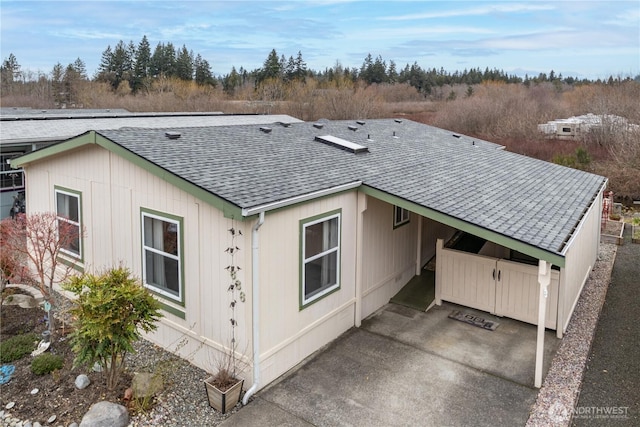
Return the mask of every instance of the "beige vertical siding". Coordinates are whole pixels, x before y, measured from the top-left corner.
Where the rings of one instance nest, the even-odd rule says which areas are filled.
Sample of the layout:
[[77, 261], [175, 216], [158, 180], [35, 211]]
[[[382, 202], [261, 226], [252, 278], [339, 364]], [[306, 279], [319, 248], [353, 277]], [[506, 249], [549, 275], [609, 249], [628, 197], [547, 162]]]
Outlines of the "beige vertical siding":
[[393, 205], [370, 197], [364, 215], [363, 276], [363, 290], [362, 315], [366, 317], [388, 302], [415, 274], [416, 251], [417, 251], [416, 238], [420, 217], [412, 212], [409, 223], [394, 229], [393, 224]]
[[[54, 211], [54, 185], [82, 193], [82, 221], [86, 234], [83, 240], [85, 270], [93, 271], [120, 264], [127, 266], [137, 277], [142, 277], [141, 208], [183, 218], [183, 259], [185, 307], [164, 298], [158, 299], [175, 310], [184, 311], [184, 319], [167, 311], [157, 332], [150, 334], [148, 338], [171, 351], [177, 351], [197, 365], [209, 370], [215, 365], [216, 351], [229, 343], [229, 313], [228, 275], [224, 269], [229, 263], [229, 256], [223, 252], [229, 243], [227, 231], [233, 223], [219, 211], [121, 157], [96, 146], [91, 146], [30, 165], [27, 170], [29, 212]], [[235, 223], [243, 233], [235, 242], [241, 249], [236, 256], [235, 264], [241, 266], [240, 280], [249, 287], [250, 270], [250, 230], [245, 229], [246, 224]], [[246, 303], [237, 305], [238, 335], [239, 349], [251, 352], [250, 328], [251, 322], [249, 297]]]
[[600, 224], [602, 191], [597, 202], [593, 204], [580, 225], [573, 240], [569, 242], [570, 246], [566, 254], [566, 266], [561, 271], [561, 287], [559, 299], [559, 314], [558, 325], [559, 335], [565, 332], [574, 309], [586, 280], [594, 266], [598, 255], [600, 231]]
[[[355, 299], [357, 192], [352, 191], [285, 209], [267, 213], [263, 224], [259, 231], [259, 257], [260, 319], [261, 387], [273, 380], [354, 325]], [[300, 220], [331, 212], [341, 208], [341, 238], [340, 289], [300, 309]]]
[[436, 243], [437, 239], [442, 239], [446, 243], [455, 234], [456, 229], [445, 224], [440, 223], [429, 218], [423, 218], [422, 239], [422, 250], [421, 252], [423, 265], [430, 261], [436, 254]]

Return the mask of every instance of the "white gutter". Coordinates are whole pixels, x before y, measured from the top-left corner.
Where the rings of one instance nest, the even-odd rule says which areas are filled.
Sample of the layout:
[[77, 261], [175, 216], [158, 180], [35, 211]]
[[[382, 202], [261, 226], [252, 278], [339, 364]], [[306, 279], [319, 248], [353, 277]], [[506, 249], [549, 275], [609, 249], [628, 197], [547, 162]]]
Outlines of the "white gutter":
[[259, 375], [260, 371], [259, 364], [259, 288], [258, 284], [259, 272], [259, 259], [258, 255], [259, 243], [259, 238], [258, 231], [264, 222], [265, 213], [262, 210], [259, 214], [259, 218], [252, 230], [252, 312], [253, 344], [253, 384], [245, 394], [242, 403], [246, 405], [250, 397], [257, 391], [259, 384]]
[[359, 187], [362, 185], [362, 181], [357, 181], [345, 184], [297, 196], [271, 203], [250, 208], [242, 208], [242, 216], [246, 217], [287, 206], [321, 197], [338, 193], [344, 191]]
[[259, 264], [259, 236], [258, 231], [264, 222], [265, 212], [325, 196], [356, 188], [362, 185], [362, 181], [356, 181], [351, 183], [345, 184], [314, 192], [255, 207], [242, 209], [242, 217], [248, 217], [254, 215], [259, 214], [258, 220], [252, 229], [252, 323], [253, 335], [252, 339], [253, 345], [253, 385], [246, 391], [241, 404], [246, 405], [249, 399], [257, 390], [259, 386], [259, 376], [260, 372], [259, 361]]

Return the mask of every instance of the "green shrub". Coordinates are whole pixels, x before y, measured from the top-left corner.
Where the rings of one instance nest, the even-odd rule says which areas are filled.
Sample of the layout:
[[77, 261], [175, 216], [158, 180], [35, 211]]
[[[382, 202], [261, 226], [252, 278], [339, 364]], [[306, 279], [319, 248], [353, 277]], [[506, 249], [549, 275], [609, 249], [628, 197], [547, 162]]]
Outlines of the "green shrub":
[[38, 341], [38, 335], [31, 333], [27, 334], [24, 334], [12, 337], [0, 343], [0, 363], [7, 363], [17, 360], [30, 353], [35, 349]]
[[50, 353], [43, 353], [32, 360], [31, 366], [31, 370], [34, 374], [39, 375], [43, 375], [54, 371], [60, 369], [64, 366], [64, 359], [62, 356]]

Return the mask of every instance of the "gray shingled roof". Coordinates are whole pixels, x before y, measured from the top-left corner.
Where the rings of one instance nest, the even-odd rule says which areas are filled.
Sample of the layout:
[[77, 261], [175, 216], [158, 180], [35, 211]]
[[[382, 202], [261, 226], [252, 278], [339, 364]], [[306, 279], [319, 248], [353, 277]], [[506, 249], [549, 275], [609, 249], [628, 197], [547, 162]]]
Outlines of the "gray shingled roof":
[[127, 127], [162, 128], [176, 126], [186, 127], [197, 126], [210, 126], [252, 124], [266, 124], [278, 121], [289, 122], [300, 122], [299, 119], [286, 115], [225, 115], [221, 113], [130, 113], [125, 110], [115, 110], [111, 112], [104, 110], [52, 110], [47, 113], [26, 113], [11, 115], [3, 110], [0, 125], [0, 144], [9, 144], [51, 141], [61, 141], [93, 129], [116, 129]]
[[[363, 126], [350, 121], [325, 121], [321, 130], [310, 123], [295, 123], [288, 127], [270, 124], [271, 132], [265, 133], [256, 125], [159, 129], [125, 129], [97, 131], [104, 137], [176, 175], [242, 208], [250, 208], [357, 181], [365, 185], [447, 215], [558, 254], [606, 180], [599, 176], [505, 151], [498, 145], [465, 136], [454, 137], [451, 132], [406, 120], [367, 120]], [[319, 135], [331, 135], [369, 147], [369, 153], [354, 154], [313, 140]], [[181, 138], [169, 140], [164, 131], [180, 132]], [[356, 125], [357, 132], [347, 128]]]

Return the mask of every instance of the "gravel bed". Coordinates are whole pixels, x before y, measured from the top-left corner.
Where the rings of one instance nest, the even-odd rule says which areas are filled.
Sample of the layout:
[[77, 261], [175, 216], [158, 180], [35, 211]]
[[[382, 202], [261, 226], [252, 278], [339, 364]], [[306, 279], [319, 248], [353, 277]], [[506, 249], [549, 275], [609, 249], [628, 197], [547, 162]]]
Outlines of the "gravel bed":
[[605, 299], [607, 290], [611, 277], [617, 246], [612, 244], [601, 244], [598, 259], [585, 284], [568, 327], [538, 395], [527, 423], [526, 427], [569, 426], [579, 396], [582, 379], [598, 319]]
[[[163, 380], [164, 388], [153, 400], [151, 409], [138, 411], [130, 416], [130, 422], [129, 427], [156, 426], [168, 427], [179, 426], [216, 426], [242, 407], [241, 401], [230, 412], [223, 414], [210, 407], [207, 397], [203, 381], [208, 377], [208, 373], [176, 355], [144, 339], [134, 342], [135, 353], [128, 354], [126, 360], [126, 369], [128, 373], [143, 372], [160, 374]], [[56, 300], [62, 314], [70, 305], [70, 301], [56, 292]]]
[[145, 340], [140, 340], [135, 345], [136, 353], [128, 356], [127, 363], [127, 369], [131, 372], [152, 372], [161, 374], [164, 382], [164, 390], [157, 396], [152, 409], [130, 416], [130, 426], [213, 426], [218, 425], [241, 407], [241, 402], [229, 413], [223, 415], [209, 406], [203, 381], [208, 376], [207, 372]]

